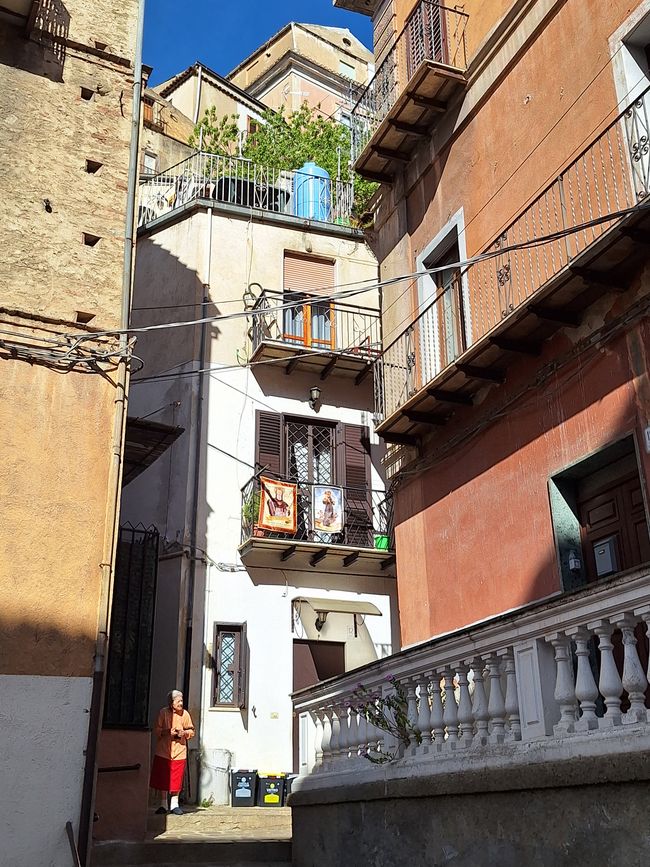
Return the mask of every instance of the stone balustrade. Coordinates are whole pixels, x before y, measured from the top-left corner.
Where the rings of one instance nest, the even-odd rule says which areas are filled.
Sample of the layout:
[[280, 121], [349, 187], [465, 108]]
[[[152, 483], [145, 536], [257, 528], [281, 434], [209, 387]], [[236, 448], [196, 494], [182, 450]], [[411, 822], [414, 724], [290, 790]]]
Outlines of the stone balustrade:
[[[446, 758], [506, 756], [511, 758], [532, 745], [566, 746], [570, 739], [586, 737], [604, 742], [631, 732], [650, 735], [650, 719], [645, 696], [649, 685], [647, 629], [650, 625], [650, 577], [647, 570], [635, 570], [609, 582], [601, 582], [569, 595], [563, 595], [428, 642], [293, 695], [296, 713], [309, 716], [314, 725], [300, 727], [309, 733], [309, 743], [301, 743], [302, 772], [311, 776], [300, 786], [309, 788], [309, 780], [359, 772], [379, 773], [380, 766], [406, 767], [416, 759], [419, 767], [444, 768]], [[401, 696], [396, 710], [395, 696]]]

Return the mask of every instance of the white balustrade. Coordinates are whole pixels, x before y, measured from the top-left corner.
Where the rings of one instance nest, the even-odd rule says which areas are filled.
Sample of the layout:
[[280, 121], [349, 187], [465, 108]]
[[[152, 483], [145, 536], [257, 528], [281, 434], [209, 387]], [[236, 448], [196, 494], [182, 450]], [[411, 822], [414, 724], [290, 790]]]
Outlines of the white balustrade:
[[[628, 579], [518, 614], [414, 648], [297, 695], [296, 711], [310, 714], [315, 746], [313, 772], [323, 777], [348, 770], [352, 773], [417, 757], [426, 762], [440, 763], [479, 760], [481, 755], [510, 755], [530, 742], [560, 744], [563, 740], [590, 737], [590, 743], [628, 735], [636, 737], [645, 727], [650, 738], [650, 712], [646, 706], [650, 671], [644, 669], [650, 620], [650, 576], [640, 571]], [[401, 727], [387, 704], [395, 700], [397, 689], [404, 698], [402, 710], [406, 723]], [[361, 679], [368, 697], [366, 704], [359, 697], [358, 683]], [[384, 717], [386, 725], [371, 721]], [[497, 749], [507, 743], [508, 751]]]

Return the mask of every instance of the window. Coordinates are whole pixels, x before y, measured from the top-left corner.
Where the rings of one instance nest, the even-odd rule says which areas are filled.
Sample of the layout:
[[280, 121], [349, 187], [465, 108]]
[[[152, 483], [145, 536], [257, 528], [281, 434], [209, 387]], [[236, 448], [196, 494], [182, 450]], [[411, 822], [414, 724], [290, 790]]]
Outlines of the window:
[[387, 0], [381, 6], [373, 18], [373, 39], [375, 63], [378, 67], [382, 62], [394, 43], [396, 34], [395, 23], [395, 15], [394, 0]]
[[234, 624], [216, 623], [214, 630], [212, 707], [223, 707], [244, 708], [246, 704], [246, 683], [247, 659], [246, 624]]
[[154, 121], [154, 103], [153, 99], [146, 97], [143, 100], [143, 120], [144, 124], [149, 126], [153, 125]]
[[143, 155], [142, 172], [143, 175], [155, 175], [157, 171], [157, 156], [150, 152], [145, 151]]
[[423, 269], [443, 268], [424, 278], [420, 293], [420, 313], [435, 302], [432, 321], [435, 327], [423, 329], [427, 333], [420, 336], [426, 345], [421, 346], [422, 355], [426, 358], [427, 353], [436, 360], [436, 372], [443, 369], [465, 350], [467, 343], [467, 330], [465, 318], [465, 306], [463, 298], [463, 284], [460, 269], [453, 266], [461, 260], [457, 227], [453, 226], [443, 239], [422, 262]]
[[350, 64], [343, 60], [339, 60], [339, 71], [340, 75], [350, 79], [354, 79], [356, 75], [356, 71], [354, 65]]
[[[374, 542], [374, 520], [379, 528], [387, 522], [387, 515], [382, 515], [380, 502], [373, 514], [370, 472], [369, 432], [366, 426], [323, 421], [315, 422], [311, 419], [259, 410], [257, 414], [256, 446], [255, 461], [257, 469], [264, 469], [264, 475], [275, 476], [298, 483], [298, 514], [296, 538], [373, 548]], [[343, 487], [345, 496], [345, 524], [343, 532], [332, 539], [313, 530], [311, 521], [312, 489], [313, 484], [330, 484]]]
[[632, 437], [629, 436], [553, 477], [550, 482], [550, 499], [561, 573], [564, 589], [570, 589], [634, 567], [650, 560], [650, 543], [640, 476]]
[[[283, 331], [283, 340], [316, 348], [336, 348], [335, 321], [334, 305], [329, 302], [320, 302], [314, 301], [287, 309], [284, 314]], [[330, 293], [335, 283], [335, 264], [332, 260], [285, 251], [284, 258], [284, 301], [307, 301], [312, 296]]]

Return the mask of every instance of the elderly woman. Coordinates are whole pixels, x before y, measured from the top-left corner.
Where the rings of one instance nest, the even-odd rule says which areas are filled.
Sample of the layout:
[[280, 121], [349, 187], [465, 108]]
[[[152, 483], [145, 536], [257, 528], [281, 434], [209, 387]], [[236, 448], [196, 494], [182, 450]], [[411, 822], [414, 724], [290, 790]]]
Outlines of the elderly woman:
[[161, 801], [156, 813], [168, 813], [168, 792], [170, 797], [169, 810], [172, 814], [182, 815], [183, 811], [180, 807], [178, 797], [182, 786], [187, 754], [187, 741], [194, 736], [194, 727], [190, 716], [183, 706], [183, 695], [179, 690], [173, 690], [168, 695], [168, 706], [160, 710], [154, 729], [157, 741], [150, 779], [150, 787], [160, 791]]

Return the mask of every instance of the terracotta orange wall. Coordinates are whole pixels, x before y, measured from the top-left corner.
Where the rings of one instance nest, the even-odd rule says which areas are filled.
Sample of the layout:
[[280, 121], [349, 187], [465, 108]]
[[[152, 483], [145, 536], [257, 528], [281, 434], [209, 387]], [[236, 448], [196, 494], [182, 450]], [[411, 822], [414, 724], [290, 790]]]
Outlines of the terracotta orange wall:
[[[637, 434], [646, 479], [650, 476], [650, 462], [643, 448], [643, 431], [650, 413], [648, 358], [650, 351], [650, 328], [647, 321], [601, 350], [597, 350], [548, 379], [541, 388], [534, 388], [477, 437], [454, 449], [410, 484], [399, 488], [396, 497], [398, 593], [404, 646], [547, 596], [560, 588], [548, 492], [548, 477], [634, 430]], [[502, 388], [493, 390], [479, 410], [465, 418], [467, 427], [489, 414], [534, 377], [534, 366], [526, 366]], [[541, 364], [568, 348], [567, 338], [561, 335], [547, 345]], [[460, 419], [447, 436], [453, 436], [466, 427]], [[636, 372], [631, 372], [630, 357]]]

